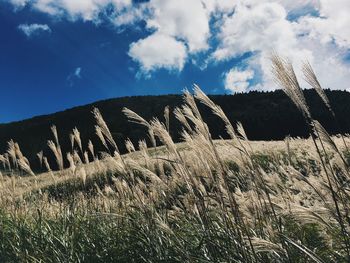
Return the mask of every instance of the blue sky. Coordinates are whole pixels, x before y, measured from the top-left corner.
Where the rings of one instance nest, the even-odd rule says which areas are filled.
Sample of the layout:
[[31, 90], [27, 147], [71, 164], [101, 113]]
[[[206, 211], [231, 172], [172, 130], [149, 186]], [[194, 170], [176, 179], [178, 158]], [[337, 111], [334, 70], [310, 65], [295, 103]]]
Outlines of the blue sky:
[[267, 55], [274, 50], [291, 59], [296, 65], [306, 59], [311, 61], [325, 86], [336, 89], [346, 89], [349, 77], [350, 19], [347, 14], [350, 10], [349, 0], [335, 0], [331, 6], [327, 0], [313, 1], [265, 1], [250, 0], [246, 1], [208, 0], [160, 0], [142, 1], [120, 0], [0, 0], [0, 84], [2, 97], [0, 109], [0, 122], [7, 122], [53, 112], [107, 98], [138, 95], [179, 93], [196, 82], [205, 92], [213, 94], [225, 94], [255, 90], [272, 90], [276, 88], [271, 79]]

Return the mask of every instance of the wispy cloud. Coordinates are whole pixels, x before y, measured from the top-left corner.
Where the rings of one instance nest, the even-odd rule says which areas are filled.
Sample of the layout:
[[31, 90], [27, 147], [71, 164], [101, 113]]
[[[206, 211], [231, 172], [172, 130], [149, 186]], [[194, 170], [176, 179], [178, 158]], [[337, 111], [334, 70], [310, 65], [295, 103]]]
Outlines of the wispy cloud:
[[50, 27], [46, 24], [39, 24], [33, 23], [35, 24], [20, 24], [18, 27], [18, 29], [24, 33], [27, 37], [30, 37], [37, 34], [45, 32], [51, 33], [51, 31]]
[[81, 67], [77, 67], [75, 70], [74, 75], [75, 77], [80, 78], [81, 78]]
[[78, 79], [81, 79], [82, 77], [81, 72], [82, 74], [82, 69], [81, 67], [77, 67], [74, 71], [74, 72], [68, 75], [67, 79], [69, 86], [71, 86], [72, 87]]
[[14, 6], [17, 10], [17, 8], [22, 8], [27, 4], [28, 0], [10, 0], [10, 1]]
[[131, 17], [126, 18], [125, 16], [126, 10], [127, 11], [134, 14], [133, 16], [137, 15], [134, 11], [132, 7], [133, 0], [59, 0], [6, 0], [13, 4], [17, 8], [22, 8], [26, 6], [30, 6], [34, 10], [43, 12], [53, 16], [60, 17], [60, 18], [65, 17], [72, 21], [78, 20], [91, 21], [97, 22], [100, 18], [98, 17], [108, 9], [109, 11], [109, 16], [112, 18], [117, 18], [121, 14], [125, 15], [124, 16], [123, 20], [118, 19], [118, 23], [123, 22], [124, 19], [127, 23], [131, 21]]

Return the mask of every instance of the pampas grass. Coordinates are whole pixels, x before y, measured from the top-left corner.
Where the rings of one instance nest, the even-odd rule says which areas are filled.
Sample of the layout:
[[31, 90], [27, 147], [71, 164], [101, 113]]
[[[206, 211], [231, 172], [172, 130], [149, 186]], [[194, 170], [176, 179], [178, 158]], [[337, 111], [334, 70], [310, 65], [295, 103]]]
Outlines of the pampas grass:
[[165, 123], [168, 133], [170, 133], [170, 107], [168, 106], [166, 106], [164, 110], [164, 115]]
[[153, 147], [157, 147], [156, 142], [154, 135], [154, 132], [151, 124], [139, 115], [133, 111], [129, 109], [124, 107], [122, 111], [129, 120], [131, 122], [142, 125], [148, 129], [149, 137], [152, 143]]
[[277, 85], [281, 87], [286, 94], [293, 102], [302, 113], [307, 119], [311, 119], [311, 115], [305, 99], [295, 73], [291, 62], [281, 57], [276, 54], [272, 54], [271, 58], [272, 64], [272, 72], [275, 77], [275, 81]]
[[104, 145], [108, 150], [108, 147], [104, 138], [114, 147], [114, 151], [115, 149], [119, 154], [119, 150], [115, 141], [109, 129], [100, 112], [97, 108], [94, 108], [92, 112], [94, 115], [95, 119], [97, 123], [96, 130], [96, 132], [101, 141], [102, 141]]
[[50, 139], [47, 143], [49, 147], [53, 153], [56, 159], [56, 162], [59, 170], [61, 170], [64, 168], [64, 164], [63, 157], [61, 149], [58, 138], [58, 134], [57, 129], [55, 125], [54, 124], [51, 128], [52, 134], [53, 132], [55, 142], [54, 142], [51, 140]]
[[331, 112], [334, 117], [335, 115], [335, 114], [332, 109], [330, 103], [330, 102], [325, 92], [322, 88], [316, 75], [310, 63], [307, 61], [308, 62], [304, 62], [302, 67], [302, 71], [304, 75], [305, 80], [309, 83], [311, 87], [315, 89], [315, 90], [322, 100], [327, 107], [330, 112]]
[[[304, 76], [305, 79], [309, 84], [317, 93], [320, 97], [335, 120], [338, 131], [338, 132], [342, 133], [342, 131], [339, 124], [336, 116], [331, 106], [329, 99], [326, 94], [321, 85], [310, 63], [308, 62], [304, 62], [302, 69]], [[347, 151], [348, 151], [348, 147], [342, 134], [341, 133], [341, 137]]]
[[[76, 142], [78, 146], [80, 151], [83, 152], [82, 143], [81, 141], [80, 134], [79, 130], [75, 127], [73, 130], [74, 141]], [[72, 144], [73, 146], [72, 148], [74, 147], [74, 143]]]
[[41, 152], [37, 153], [37, 156], [39, 160], [40, 166], [41, 167], [42, 167], [43, 161], [43, 151], [39, 151]]
[[92, 142], [91, 141], [90, 139], [88, 142], [88, 149], [94, 161], [96, 158], [94, 148], [94, 146]]
[[[123, 108], [124, 114], [135, 124], [144, 126], [151, 141], [150, 145], [141, 137], [137, 148], [128, 138], [124, 143], [129, 154], [121, 155], [111, 132], [98, 109], [94, 109], [96, 135], [106, 150], [97, 157], [90, 139], [85, 152], [78, 131], [74, 129], [70, 136], [72, 150], [65, 154], [68, 164], [65, 170], [56, 127], [52, 126], [53, 139], [47, 143], [55, 157], [59, 171], [52, 171], [47, 158], [40, 152], [37, 156], [49, 172], [35, 175], [16, 141], [9, 141], [7, 153], [0, 155], [0, 161], [6, 169], [0, 177], [0, 222], [1, 230], [0, 261], [9, 262], [171, 262], [349, 262], [350, 198], [348, 164], [338, 139], [329, 135], [320, 122], [313, 119], [291, 63], [275, 54], [271, 59], [276, 80], [303, 115], [310, 130], [310, 139], [286, 138], [285, 142], [250, 142], [242, 123], [231, 124], [221, 107], [215, 104], [198, 86], [194, 86], [194, 94], [184, 90], [184, 103], [171, 112], [168, 106], [164, 110], [164, 122], [156, 118], [149, 121], [129, 109]], [[214, 140], [198, 108], [197, 103], [202, 103], [223, 121], [231, 140]], [[173, 112], [181, 126], [182, 143], [176, 145], [169, 131], [170, 117]], [[316, 85], [314, 73], [309, 65], [303, 69], [306, 76]], [[26, 176], [19, 176], [18, 171], [26, 172]]]
[[62, 154], [60, 150], [55, 143], [51, 140], [50, 139], [47, 143], [48, 147], [50, 148], [56, 159], [56, 162], [59, 170], [63, 170], [63, 161]]

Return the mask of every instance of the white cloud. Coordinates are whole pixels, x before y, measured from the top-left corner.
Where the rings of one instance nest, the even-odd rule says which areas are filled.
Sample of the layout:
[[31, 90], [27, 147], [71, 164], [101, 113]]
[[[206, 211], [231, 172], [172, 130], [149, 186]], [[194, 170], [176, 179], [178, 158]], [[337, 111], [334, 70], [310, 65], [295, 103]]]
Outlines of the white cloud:
[[25, 6], [27, 4], [28, 0], [10, 0], [11, 5], [12, 4], [17, 8], [21, 8]]
[[117, 17], [121, 13], [128, 11], [132, 6], [132, 0], [9, 0], [16, 8], [23, 7], [27, 5], [37, 10], [54, 16], [61, 17], [66, 17], [71, 20], [75, 20], [80, 19], [87, 21], [98, 21], [99, 14], [103, 13], [106, 8], [110, 6], [114, 8], [113, 16]]
[[276, 2], [264, 2], [260, 1], [258, 4], [248, 5], [241, 3], [236, 6], [235, 11], [231, 16], [226, 16], [223, 20], [220, 32], [218, 33], [219, 45], [212, 55], [212, 59], [219, 61], [225, 61], [242, 55], [251, 51], [253, 55], [248, 62], [249, 68], [261, 74], [262, 84], [254, 88], [271, 89], [275, 88], [270, 72], [270, 62], [269, 57], [272, 50], [276, 51], [282, 55], [290, 57], [294, 61], [300, 61], [306, 58], [312, 60], [310, 52], [302, 47], [298, 46], [298, 42], [291, 22], [287, 20], [287, 12], [283, 6]]
[[190, 54], [196, 53], [209, 49], [208, 40], [210, 35], [209, 24], [210, 15], [201, 0], [194, 0], [190, 1], [186, 0], [153, 0], [149, 2], [147, 7], [151, 15], [145, 19], [147, 28], [151, 30], [155, 30], [155, 32], [145, 39], [136, 42], [130, 45], [129, 55], [136, 61], [140, 63], [144, 72], [150, 71], [158, 68], [162, 68], [182, 70], [187, 57]]
[[287, 45], [290, 47], [296, 43], [295, 35], [290, 24], [286, 19], [287, 14], [284, 8], [279, 3], [263, 3], [252, 6], [241, 5], [237, 6], [234, 14], [224, 19], [222, 27], [218, 36], [220, 42], [219, 46], [213, 55], [216, 60], [226, 60], [243, 54], [247, 52], [253, 52], [265, 50], [270, 50], [274, 49], [278, 51], [284, 49]]
[[133, 0], [38, 0], [33, 4], [36, 9], [51, 14], [59, 15], [63, 15], [67, 14], [71, 19], [82, 19], [88, 21], [94, 20], [98, 19], [98, 15], [109, 5], [111, 5], [118, 11], [124, 8], [131, 6]]
[[[328, 0], [300, 2], [282, 1], [259, 1], [250, 0], [242, 1], [236, 5], [234, 13], [223, 18], [221, 29], [218, 35], [219, 45], [212, 55], [212, 59], [218, 62], [235, 58], [248, 52], [252, 54], [246, 65], [249, 70], [254, 70], [260, 78], [260, 83], [250, 88], [261, 90], [272, 90], [277, 87], [272, 80], [271, 72], [270, 53], [276, 51], [283, 56], [288, 57], [294, 64], [303, 87], [307, 87], [301, 76], [300, 69], [301, 62], [308, 60], [314, 65], [316, 71], [325, 87], [336, 87], [340, 89], [348, 89], [348, 80], [350, 76], [349, 63], [344, 61], [346, 50], [343, 46], [347, 43], [347, 37], [350, 37], [349, 30], [350, 22], [346, 21], [347, 17], [341, 15], [337, 17], [334, 13], [333, 20], [340, 20], [336, 22], [328, 21], [328, 17], [316, 18], [308, 14], [304, 15], [295, 21], [288, 20], [288, 11], [300, 10], [305, 5], [313, 5], [314, 9], [320, 8], [321, 14], [332, 13], [328, 11], [327, 4], [331, 4]], [[312, 22], [319, 19], [328, 24], [331, 30], [321, 26], [317, 27]], [[345, 4], [341, 7], [350, 12], [350, 8]], [[334, 24], [338, 25], [343, 31], [335, 29]]]
[[75, 68], [73, 72], [68, 75], [67, 79], [68, 85], [72, 87], [78, 80], [82, 78], [81, 71], [82, 73], [82, 68], [80, 67], [76, 67], [78, 68]]
[[75, 70], [74, 75], [75, 77], [80, 78], [81, 78], [81, 69], [82, 71], [81, 67], [77, 67]]
[[51, 32], [51, 31], [50, 27], [46, 24], [20, 24], [18, 27], [18, 29], [22, 31], [27, 37], [31, 37], [33, 35], [43, 32]]
[[122, 12], [118, 12], [117, 15], [114, 16], [110, 18], [111, 22], [117, 27], [123, 26], [126, 25], [131, 25], [143, 19], [147, 9], [147, 5], [142, 4], [137, 7], [138, 8], [134, 7], [130, 4], [130, 6], [126, 6], [123, 10]]
[[317, 9], [319, 8], [320, 2], [319, 0], [277, 0], [276, 2], [280, 4], [288, 11], [297, 11], [309, 6], [309, 7], [313, 7]]
[[150, 14], [144, 18], [147, 28], [156, 31], [145, 39], [135, 42], [130, 45], [129, 55], [136, 61], [140, 63], [144, 72], [147, 72], [158, 68], [162, 68], [182, 70], [187, 57], [192, 54], [205, 51], [209, 48], [208, 39], [210, 36], [210, 30], [209, 25], [210, 13], [201, 0], [166, 0], [151, 0], [147, 5], [147, 9]]
[[249, 81], [253, 79], [255, 73], [251, 70], [241, 70], [237, 68], [232, 68], [232, 69], [224, 74], [224, 81], [225, 89], [230, 91], [232, 93], [243, 92], [247, 91], [247, 89], [249, 86]]
[[141, 65], [143, 71], [146, 72], [161, 68], [164, 68], [172, 70], [177, 70], [181, 71], [185, 63], [187, 55], [185, 45], [181, 42], [170, 36], [159, 33], [155, 33], [130, 45], [129, 56], [130, 56]]
[[233, 11], [239, 1], [237, 0], [202, 0], [203, 3], [209, 13], [229, 13]]
[[[107, 18], [117, 27], [127, 24], [131, 24], [142, 19], [146, 22], [146, 28], [154, 33], [154, 35], [138, 41], [131, 45], [129, 53], [134, 60], [139, 61], [144, 71], [147, 71], [162, 67], [170, 69], [182, 69], [186, 58], [190, 54], [194, 54], [200, 52], [205, 51], [209, 48], [208, 41], [210, 34], [209, 22], [210, 18], [210, 12], [207, 6], [202, 2], [205, 0], [152, 0], [146, 3], [134, 6], [131, 0], [36, 0], [28, 0], [27, 4], [40, 11], [58, 17], [66, 17], [71, 20], [81, 19], [87, 21], [92, 21], [99, 22], [99, 16], [107, 6], [114, 6], [114, 12]], [[215, 0], [213, 8], [219, 9], [226, 8], [228, 1], [224, 0], [225, 4], [218, 4], [222, 1]], [[160, 40], [164, 45], [168, 44], [171, 46], [163, 46], [155, 49], [151, 46], [145, 46], [149, 44], [155, 45], [154, 40]], [[151, 59], [145, 49], [152, 53]]]
[[147, 27], [156, 29], [159, 33], [182, 39], [188, 46], [189, 52], [196, 52], [208, 49], [207, 41], [209, 36], [209, 17], [203, 3], [199, 0], [166, 0], [168, 1], [160, 0], [152, 0], [149, 4], [152, 14], [151, 18], [147, 19]]
[[350, 18], [349, 14], [350, 10], [350, 1], [346, 0], [320, 0], [320, 5], [319, 10], [321, 17], [312, 17], [308, 16], [304, 17], [300, 20], [298, 28], [300, 32], [308, 33], [310, 37], [318, 39], [323, 43], [328, 43], [334, 41], [337, 45], [341, 47], [350, 48]]
[[[272, 50], [276, 51], [282, 55], [290, 58], [298, 68], [303, 60], [308, 59], [314, 66], [324, 86], [350, 90], [348, 83], [350, 76], [350, 65], [344, 58], [349, 55], [350, 45], [350, 0], [153, 0], [140, 4], [135, 5], [132, 0], [8, 0], [18, 8], [27, 5], [36, 10], [58, 17], [73, 21], [77, 19], [98, 22], [103, 16], [117, 28], [143, 20], [149, 35], [143, 39], [136, 40], [130, 44], [129, 56], [139, 64], [143, 73], [147, 73], [162, 68], [181, 71], [187, 62], [202, 67], [208, 63], [220, 63], [238, 58], [244, 54], [250, 54], [250, 58], [241, 63], [248, 72], [254, 72], [254, 80], [261, 80], [258, 84], [249, 89], [271, 90], [277, 88], [271, 79], [269, 54]], [[242, 84], [234, 87], [243, 87], [250, 82], [244, 80]], [[107, 7], [113, 7], [113, 12], [105, 13]], [[228, 77], [237, 75], [225, 75], [225, 84]], [[233, 79], [228, 83], [236, 83]], [[236, 67], [234, 72], [239, 71]]]

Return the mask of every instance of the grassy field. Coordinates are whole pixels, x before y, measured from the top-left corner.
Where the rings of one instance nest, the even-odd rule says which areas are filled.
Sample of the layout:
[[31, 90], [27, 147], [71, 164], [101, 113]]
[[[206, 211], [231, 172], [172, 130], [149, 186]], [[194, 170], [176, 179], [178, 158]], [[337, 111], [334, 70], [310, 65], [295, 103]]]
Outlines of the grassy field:
[[[52, 171], [43, 153], [38, 153], [38, 158], [47, 169], [46, 173], [35, 175], [17, 143], [12, 141], [8, 143], [8, 152], [0, 156], [4, 168], [0, 180], [0, 262], [350, 262], [349, 152], [348, 147], [350, 140], [348, 136], [329, 136], [321, 124], [312, 118], [291, 64], [276, 56], [273, 59], [273, 68], [278, 82], [303, 115], [311, 136], [307, 139], [287, 138], [283, 141], [270, 142], [262, 141], [249, 141], [241, 124], [231, 124], [223, 111], [195, 86], [194, 95], [184, 92], [184, 104], [173, 113], [183, 125], [183, 143], [175, 144], [169, 134], [169, 108], [164, 110], [164, 124], [157, 119], [147, 121], [137, 114], [127, 109], [123, 111], [131, 121], [147, 127], [152, 146], [141, 140], [136, 148], [130, 141], [125, 141], [129, 154], [121, 155], [111, 134], [98, 109], [93, 111], [96, 121], [96, 133], [107, 150], [102, 153], [95, 153], [91, 143], [86, 147], [82, 146], [79, 130], [74, 130], [71, 135], [72, 151], [64, 155], [61, 151], [56, 127], [52, 127], [54, 140], [47, 142], [55, 157], [59, 171]], [[203, 103], [222, 119], [232, 140], [213, 140], [196, 104]], [[305, 63], [303, 70], [309, 83], [319, 94], [332, 115], [332, 110], [311, 68]], [[70, 166], [65, 165], [64, 158]]]

